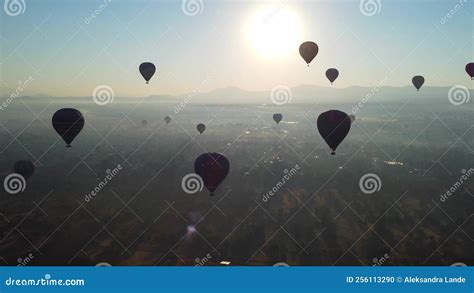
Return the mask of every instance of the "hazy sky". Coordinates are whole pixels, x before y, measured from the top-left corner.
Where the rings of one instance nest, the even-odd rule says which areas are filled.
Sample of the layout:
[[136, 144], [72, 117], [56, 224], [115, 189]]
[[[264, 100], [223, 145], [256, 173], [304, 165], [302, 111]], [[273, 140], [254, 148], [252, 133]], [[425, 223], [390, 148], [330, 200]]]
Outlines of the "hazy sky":
[[[196, 16], [179, 1], [103, 0], [24, 0], [24, 12], [16, 16], [7, 15], [5, 5], [1, 13], [0, 43], [2, 96], [10, 95], [20, 81], [32, 76], [33, 80], [25, 90], [25, 94], [44, 94], [60, 96], [90, 96], [95, 87], [105, 84], [112, 87], [117, 96], [146, 96], [152, 94], [177, 94], [195, 90], [208, 91], [221, 87], [234, 86], [249, 90], [268, 90], [278, 85], [295, 86], [302, 84], [330, 85], [323, 74], [327, 68], [336, 67], [342, 73], [334, 85], [338, 87], [375, 85], [387, 75], [388, 85], [401, 86], [410, 84], [412, 75], [425, 75], [427, 86], [473, 85], [464, 70], [465, 63], [474, 61], [474, 0], [410, 1], [366, 0], [375, 4], [374, 12], [358, 1], [226, 1], [194, 0], [198, 7]], [[309, 68], [299, 56], [298, 45], [307, 39], [319, 44], [320, 52]], [[158, 72], [147, 86], [138, 72], [139, 63], [147, 61], [155, 63]], [[263, 50], [271, 50], [272, 58], [265, 57]]]

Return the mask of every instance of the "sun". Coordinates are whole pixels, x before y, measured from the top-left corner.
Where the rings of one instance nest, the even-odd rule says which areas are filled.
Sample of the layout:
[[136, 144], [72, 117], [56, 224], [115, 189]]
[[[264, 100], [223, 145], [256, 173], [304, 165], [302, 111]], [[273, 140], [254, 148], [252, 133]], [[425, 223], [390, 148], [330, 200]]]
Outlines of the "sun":
[[302, 30], [299, 16], [287, 6], [281, 5], [269, 5], [262, 8], [250, 19], [247, 29], [247, 33], [250, 44], [258, 54], [266, 58], [271, 59], [280, 58], [289, 54], [297, 52], [298, 45], [301, 40]]

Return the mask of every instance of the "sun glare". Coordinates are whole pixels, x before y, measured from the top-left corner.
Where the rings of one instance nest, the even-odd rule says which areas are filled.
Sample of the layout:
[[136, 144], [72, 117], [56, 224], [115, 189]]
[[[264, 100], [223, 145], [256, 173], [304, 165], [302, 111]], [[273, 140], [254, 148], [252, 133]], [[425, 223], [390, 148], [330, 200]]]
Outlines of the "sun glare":
[[270, 6], [266, 6], [257, 12], [250, 20], [247, 31], [250, 44], [257, 52], [264, 57], [271, 59], [280, 58], [291, 53], [297, 52], [298, 45], [301, 40], [301, 26], [299, 16], [287, 6], [283, 5], [274, 5]]

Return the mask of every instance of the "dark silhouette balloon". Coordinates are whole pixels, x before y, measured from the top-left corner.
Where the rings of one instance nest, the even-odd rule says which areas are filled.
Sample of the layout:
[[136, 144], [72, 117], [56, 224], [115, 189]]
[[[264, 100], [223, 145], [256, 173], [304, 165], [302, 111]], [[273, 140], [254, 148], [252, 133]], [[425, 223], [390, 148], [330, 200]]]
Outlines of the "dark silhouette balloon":
[[202, 124], [198, 124], [197, 127], [196, 127], [200, 134], [201, 134], [205, 131], [206, 127], [205, 125], [201, 123]]
[[351, 123], [354, 123], [356, 119], [355, 115], [349, 115], [349, 117], [351, 121]]
[[278, 124], [280, 123], [283, 117], [282, 114], [278, 113], [277, 113], [273, 115], [273, 120]]
[[425, 80], [423, 76], [414, 76], [412, 80], [413, 85], [414, 85], [417, 90], [418, 92], [419, 90], [422, 86], [424, 84]]
[[217, 153], [203, 153], [196, 159], [194, 165], [195, 173], [199, 175], [203, 180], [204, 184], [209, 191], [211, 196], [212, 196], [219, 185], [221, 184], [228, 174], [230, 169], [230, 164], [228, 160], [224, 155]]
[[13, 167], [13, 171], [18, 174], [22, 175], [26, 180], [30, 178], [33, 174], [35, 170], [35, 166], [34, 163], [28, 160], [22, 160], [15, 162], [15, 163]]
[[167, 124], [169, 124], [171, 122], [171, 118], [168, 116], [167, 115], [164, 119]]
[[66, 147], [71, 147], [71, 143], [75, 138], [81, 131], [84, 125], [84, 118], [81, 112], [75, 109], [69, 108], [65, 108], [59, 110], [53, 115], [52, 120], [53, 127], [66, 143]]
[[339, 74], [338, 70], [334, 68], [331, 68], [326, 71], [326, 76], [331, 83], [331, 84], [336, 80], [339, 75]]
[[471, 80], [474, 80], [474, 63], [468, 63], [465, 68], [465, 69], [467, 73], [471, 78]]
[[342, 111], [334, 110], [330, 110], [319, 115], [317, 122], [318, 131], [323, 138], [332, 150], [332, 155], [335, 155], [335, 151], [338, 146], [342, 142], [349, 132], [351, 127], [351, 121], [348, 115]]
[[156, 68], [154, 64], [149, 62], [144, 62], [146, 63], [142, 63], [139, 67], [139, 70], [141, 74], [146, 81], [146, 84], [148, 84], [151, 78], [152, 78], [156, 71]]
[[299, 48], [299, 52], [302, 58], [304, 59], [308, 66], [311, 62], [316, 56], [318, 54], [319, 48], [317, 44], [313, 42], [309, 41], [302, 43]]

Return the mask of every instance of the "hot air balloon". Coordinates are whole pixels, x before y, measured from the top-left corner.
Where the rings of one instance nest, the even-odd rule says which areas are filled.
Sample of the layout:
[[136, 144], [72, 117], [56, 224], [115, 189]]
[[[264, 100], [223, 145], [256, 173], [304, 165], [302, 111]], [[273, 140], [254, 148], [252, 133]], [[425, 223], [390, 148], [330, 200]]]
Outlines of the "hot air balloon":
[[230, 165], [228, 159], [224, 155], [217, 153], [203, 153], [196, 159], [194, 165], [195, 173], [199, 175], [202, 179], [204, 184], [209, 191], [211, 196], [214, 195], [215, 190], [219, 186], [229, 173]]
[[351, 123], [354, 123], [356, 119], [355, 115], [349, 115], [349, 117], [351, 121]]
[[200, 134], [201, 134], [205, 131], [206, 127], [204, 124], [201, 123], [196, 126], [198, 127], [196, 127]]
[[277, 113], [273, 115], [273, 120], [278, 124], [280, 123], [283, 117], [282, 114], [278, 113]]
[[53, 115], [52, 120], [53, 127], [66, 143], [66, 147], [71, 147], [71, 143], [75, 138], [81, 131], [84, 125], [84, 118], [81, 112], [75, 109], [69, 108], [65, 108], [59, 110]]
[[419, 90], [422, 86], [424, 84], [425, 80], [423, 76], [414, 76], [412, 80], [413, 85], [414, 85], [417, 90], [418, 92]]
[[156, 71], [156, 68], [154, 64], [149, 62], [144, 62], [146, 63], [142, 63], [139, 67], [139, 70], [141, 74], [146, 81], [146, 84], [149, 84], [149, 80], [152, 78]]
[[334, 110], [330, 110], [319, 115], [317, 122], [317, 126], [320, 134], [332, 150], [332, 155], [335, 155], [335, 150], [344, 139], [347, 135], [351, 127], [351, 121], [348, 115], [342, 111]]
[[313, 42], [309, 41], [302, 43], [299, 48], [299, 52], [302, 58], [304, 59], [308, 66], [318, 53], [319, 49], [317, 44]]
[[338, 70], [334, 68], [331, 68], [326, 71], [326, 76], [331, 83], [332, 84], [337, 78], [339, 74]]
[[169, 124], [171, 122], [171, 118], [168, 116], [167, 115], [164, 119], [167, 124]]
[[467, 73], [471, 78], [471, 80], [474, 80], [474, 63], [468, 63], [465, 68], [465, 69]]
[[13, 167], [13, 171], [18, 174], [22, 175], [26, 180], [30, 178], [33, 174], [35, 170], [35, 166], [34, 163], [28, 160], [22, 160], [15, 162], [15, 163]]

